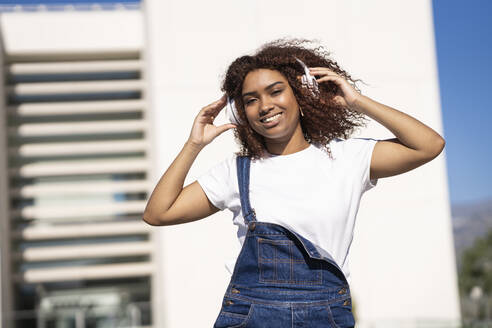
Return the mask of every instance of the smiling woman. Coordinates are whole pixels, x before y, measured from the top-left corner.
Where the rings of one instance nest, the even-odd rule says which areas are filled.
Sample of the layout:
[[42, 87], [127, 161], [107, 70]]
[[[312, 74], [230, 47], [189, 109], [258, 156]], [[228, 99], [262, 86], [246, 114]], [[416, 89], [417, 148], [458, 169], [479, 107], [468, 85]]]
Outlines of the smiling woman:
[[[261, 113], [266, 118], [269, 114], [268, 106], [273, 104], [266, 97], [288, 101], [289, 115], [286, 119], [296, 120], [299, 126], [295, 128], [291, 126], [282, 134], [276, 129], [276, 137], [283, 138], [274, 140], [262, 134], [260, 127], [264, 129], [270, 126], [254, 124], [248, 125], [239, 125], [235, 131], [235, 136], [241, 145], [241, 154], [255, 158], [265, 157], [265, 151], [277, 154], [286, 154], [293, 150], [292, 145], [278, 144], [282, 139], [284, 143], [290, 133], [295, 133], [298, 142], [297, 147], [306, 147], [308, 143], [316, 144], [324, 147], [329, 153], [328, 143], [335, 138], [346, 138], [351, 135], [356, 128], [365, 125], [365, 116], [361, 113], [339, 103], [334, 98], [340, 91], [335, 82], [327, 82], [319, 86], [320, 92], [319, 97], [313, 97], [310, 90], [302, 86], [301, 76], [304, 72], [299, 60], [306, 62], [313, 66], [326, 67], [343, 77], [355, 87], [355, 82], [346, 71], [342, 70], [336, 61], [328, 57], [328, 53], [321, 50], [312, 50], [301, 46], [308, 40], [278, 40], [266, 44], [253, 56], [241, 56], [230, 65], [221, 89], [234, 99], [239, 109], [238, 113], [243, 122], [246, 118], [251, 123], [255, 122], [254, 115], [250, 109], [254, 109], [257, 113], [256, 121]], [[264, 88], [276, 82], [280, 83], [271, 86], [268, 90]], [[262, 102], [267, 99], [271, 104]], [[298, 112], [303, 116], [299, 120]], [[263, 98], [259, 99], [260, 93]]]
[[[379, 178], [400, 174], [430, 161], [442, 151], [445, 140], [432, 129], [410, 116], [362, 95], [349, 75], [319, 47], [314, 50], [303, 47], [304, 40], [279, 40], [265, 45], [253, 55], [240, 57], [229, 66], [222, 87], [226, 94], [220, 99], [202, 108], [196, 117], [187, 142], [154, 189], [144, 213], [144, 220], [153, 225], [169, 225], [189, 222], [206, 217], [220, 210], [229, 209], [233, 214], [233, 223], [239, 227], [237, 235], [242, 247], [237, 257], [226, 265], [232, 276], [214, 327], [354, 327], [355, 322], [352, 310], [348, 256], [361, 197], [367, 191], [375, 187]], [[183, 183], [192, 164], [199, 152], [220, 134], [232, 127], [241, 147], [240, 152], [231, 155], [183, 189]], [[388, 128], [397, 138], [385, 140], [366, 138], [348, 138], [355, 128], [362, 125], [366, 115]], [[239, 120], [218, 127], [212, 123], [227, 103], [235, 103]], [[305, 81], [311, 81], [316, 76], [316, 93]]]

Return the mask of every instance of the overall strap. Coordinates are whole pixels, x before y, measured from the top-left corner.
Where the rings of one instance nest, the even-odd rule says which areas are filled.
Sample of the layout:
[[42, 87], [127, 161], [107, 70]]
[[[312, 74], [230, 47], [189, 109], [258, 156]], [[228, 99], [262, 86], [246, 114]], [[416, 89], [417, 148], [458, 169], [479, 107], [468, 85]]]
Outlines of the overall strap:
[[236, 160], [237, 168], [237, 173], [239, 190], [242, 213], [247, 226], [250, 221], [256, 221], [254, 210], [251, 207], [249, 197], [249, 188], [250, 166], [250, 158], [246, 156], [237, 156]]

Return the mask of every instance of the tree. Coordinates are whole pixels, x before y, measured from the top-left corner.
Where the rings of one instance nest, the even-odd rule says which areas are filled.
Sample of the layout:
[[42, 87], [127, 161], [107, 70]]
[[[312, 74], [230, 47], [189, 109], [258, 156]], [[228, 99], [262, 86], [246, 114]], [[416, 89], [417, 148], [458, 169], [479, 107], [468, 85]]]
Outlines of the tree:
[[459, 274], [459, 288], [463, 296], [468, 295], [473, 287], [476, 286], [480, 287], [485, 295], [492, 295], [492, 229], [490, 229], [485, 237], [476, 239], [473, 246], [463, 252], [461, 268]]

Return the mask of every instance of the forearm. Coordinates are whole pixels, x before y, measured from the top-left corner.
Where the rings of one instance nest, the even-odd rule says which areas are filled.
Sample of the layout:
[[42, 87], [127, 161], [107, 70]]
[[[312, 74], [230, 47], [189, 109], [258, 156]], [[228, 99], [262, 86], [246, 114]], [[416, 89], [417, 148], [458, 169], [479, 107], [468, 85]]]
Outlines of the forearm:
[[143, 216], [145, 221], [152, 224], [153, 219], [159, 214], [166, 212], [173, 204], [183, 188], [184, 181], [194, 161], [202, 148], [187, 141], [178, 155], [160, 179], [153, 191], [147, 203]]
[[373, 100], [368, 97], [361, 95], [354, 104], [354, 109], [365, 114], [381, 124], [391, 131], [399, 140], [404, 145], [415, 150], [427, 153], [431, 155], [438, 153], [442, 150], [445, 142], [443, 138], [434, 130], [413, 117], [402, 112]]

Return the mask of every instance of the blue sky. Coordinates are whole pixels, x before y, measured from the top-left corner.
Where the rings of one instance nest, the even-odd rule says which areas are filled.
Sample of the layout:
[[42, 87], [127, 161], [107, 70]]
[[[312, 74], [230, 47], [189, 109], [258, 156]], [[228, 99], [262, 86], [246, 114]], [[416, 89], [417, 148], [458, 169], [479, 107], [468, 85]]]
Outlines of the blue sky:
[[492, 114], [491, 88], [492, 84], [492, 67], [491, 63], [492, 39], [489, 35], [492, 31], [492, 1], [484, 0], [463, 1], [451, 0], [433, 0], [434, 21], [440, 85], [441, 101], [448, 174], [451, 203], [459, 203], [492, 198], [492, 176], [491, 172], [492, 158], [491, 132]]
[[[445, 150], [450, 197], [451, 203], [460, 203], [492, 198], [492, 175], [491, 171], [492, 155], [490, 138], [492, 121], [491, 106], [492, 66], [490, 62], [492, 47], [492, 39], [488, 34], [492, 32], [492, 0], [471, 0], [467, 1], [449, 0], [432, 0], [441, 97], [442, 114], [446, 146]], [[44, 0], [0, 0], [0, 4], [39, 3], [64, 3], [117, 2], [113, 0]], [[139, 2], [135, 0], [121, 0], [120, 2]]]

